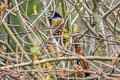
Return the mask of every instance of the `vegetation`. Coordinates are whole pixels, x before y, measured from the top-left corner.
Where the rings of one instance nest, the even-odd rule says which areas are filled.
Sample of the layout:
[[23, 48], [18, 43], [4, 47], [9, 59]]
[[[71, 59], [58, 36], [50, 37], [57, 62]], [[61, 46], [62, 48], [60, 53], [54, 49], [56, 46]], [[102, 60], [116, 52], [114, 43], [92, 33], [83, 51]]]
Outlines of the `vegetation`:
[[[120, 0], [0, 0], [0, 80], [58, 80], [104, 80], [102, 79], [109, 80], [119, 80], [120, 76], [119, 74], [120, 72], [120, 62], [119, 64], [120, 58], [119, 59], [120, 53]], [[49, 21], [46, 15], [50, 11], [55, 11], [59, 13], [63, 18], [64, 28], [61, 35], [55, 35], [53, 34], [58, 28], [55, 29], [51, 28]], [[81, 63], [86, 64], [90, 68], [84, 69]], [[84, 73], [89, 73], [90, 75], [86, 77]], [[77, 63], [78, 60], [80, 60], [80, 64]], [[79, 51], [77, 54], [77, 49]], [[65, 43], [64, 41], [65, 38]]]

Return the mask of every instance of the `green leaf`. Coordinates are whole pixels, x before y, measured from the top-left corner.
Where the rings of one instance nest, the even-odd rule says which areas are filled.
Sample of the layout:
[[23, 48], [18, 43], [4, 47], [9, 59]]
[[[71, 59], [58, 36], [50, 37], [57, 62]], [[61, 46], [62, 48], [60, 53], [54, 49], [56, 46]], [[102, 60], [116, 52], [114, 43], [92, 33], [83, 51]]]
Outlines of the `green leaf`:
[[40, 54], [40, 50], [39, 47], [35, 46], [37, 47], [32, 47], [30, 50], [30, 52], [37, 56], [41, 55]]
[[114, 41], [119, 42], [120, 40], [120, 38], [118, 38]]

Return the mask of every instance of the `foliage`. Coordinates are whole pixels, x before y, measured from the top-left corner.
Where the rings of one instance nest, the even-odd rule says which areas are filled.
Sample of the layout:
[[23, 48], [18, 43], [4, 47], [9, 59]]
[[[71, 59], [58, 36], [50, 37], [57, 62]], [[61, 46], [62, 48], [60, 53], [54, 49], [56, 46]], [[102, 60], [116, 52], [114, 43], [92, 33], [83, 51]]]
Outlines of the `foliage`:
[[[71, 80], [78, 79], [90, 79], [95, 80], [99, 79], [114, 80], [119, 79], [120, 75], [119, 76], [120, 69], [119, 71], [120, 50], [120, 17], [119, 19], [120, 13], [119, 8], [120, 4], [120, 0], [1, 0], [0, 3], [0, 68], [0, 80], [8, 79], [11, 80], [40, 80], [38, 79], [45, 80], [50, 80], [73, 79]], [[49, 21], [46, 15], [50, 11], [56, 11], [62, 16], [61, 23], [58, 27], [62, 25], [64, 28], [61, 35], [54, 35], [55, 29], [59, 29], [55, 28], [51, 28]], [[86, 73], [91, 75], [86, 78]], [[86, 68], [86, 65], [90, 67]]]

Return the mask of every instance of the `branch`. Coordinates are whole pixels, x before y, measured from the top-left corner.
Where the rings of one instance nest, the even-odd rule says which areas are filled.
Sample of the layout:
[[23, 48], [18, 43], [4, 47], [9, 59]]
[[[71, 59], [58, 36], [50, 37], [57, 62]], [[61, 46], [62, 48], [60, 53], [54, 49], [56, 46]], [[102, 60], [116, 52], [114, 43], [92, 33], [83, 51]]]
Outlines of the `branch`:
[[[74, 60], [79, 60], [85, 58], [83, 59], [92, 60], [107, 61], [112, 61], [114, 59], [118, 59], [116, 60], [120, 61], [120, 58], [110, 57], [94, 56], [88, 56], [82, 57], [84, 56], [80, 57], [82, 56], [73, 56], [71, 57], [60, 57], [47, 59], [39, 60], [34, 62], [34, 64], [42, 64], [48, 62], [53, 62], [60, 61], [64, 61], [68, 60], [66, 61], [71, 60], [69, 61]], [[24, 63], [23, 63], [11, 65], [7, 66], [1, 67], [1, 69], [10, 68], [17, 67], [28, 66], [32, 64], [32, 61]]]
[[105, 13], [104, 14], [102, 17], [102, 18], [106, 18], [110, 13], [120, 6], [120, 0], [115, 6]]
[[[11, 38], [14, 42], [18, 45], [21, 52], [25, 53], [24, 49], [23, 48], [20, 43], [14, 35], [7, 25], [7, 24], [4, 20], [3, 22], [3, 27]], [[27, 54], [24, 54], [25, 58], [29, 61], [31, 60]]]

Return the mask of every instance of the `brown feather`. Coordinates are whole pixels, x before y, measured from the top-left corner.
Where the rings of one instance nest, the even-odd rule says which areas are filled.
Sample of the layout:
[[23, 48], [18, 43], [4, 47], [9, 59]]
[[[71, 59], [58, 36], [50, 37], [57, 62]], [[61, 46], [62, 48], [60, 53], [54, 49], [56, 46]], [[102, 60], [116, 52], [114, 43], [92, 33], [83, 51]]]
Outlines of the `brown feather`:
[[60, 25], [62, 21], [61, 17], [60, 19], [58, 18], [56, 19], [54, 19], [50, 21], [50, 23], [51, 27], [55, 28], [55, 27], [59, 26], [59, 23]]
[[[80, 63], [83, 69], [84, 70], [88, 70], [89, 68], [88, 62], [87, 62], [84, 60], [79, 60]], [[84, 56], [84, 54], [82, 50], [79, 45], [75, 45], [75, 50], [78, 55]], [[76, 36], [72, 36], [72, 38], [74, 42], [75, 43], [79, 42], [79, 40]], [[91, 74], [85, 73], [85, 76], [87, 76]]]

